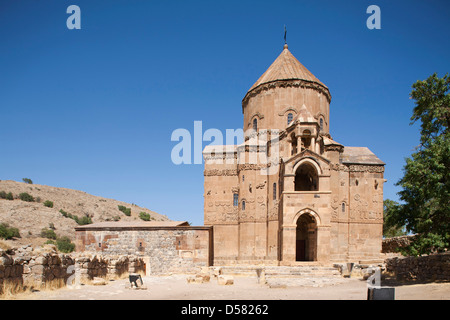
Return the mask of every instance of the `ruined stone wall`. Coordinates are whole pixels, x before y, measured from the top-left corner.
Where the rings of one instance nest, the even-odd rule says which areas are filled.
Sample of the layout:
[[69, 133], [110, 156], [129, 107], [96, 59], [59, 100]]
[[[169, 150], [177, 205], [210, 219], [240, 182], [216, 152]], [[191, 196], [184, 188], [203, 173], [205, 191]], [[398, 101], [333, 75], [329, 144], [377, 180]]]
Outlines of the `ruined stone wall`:
[[145, 264], [142, 258], [134, 256], [113, 256], [109, 255], [105, 256], [99, 255], [94, 255], [92, 256], [82, 256], [75, 258], [75, 270], [79, 276], [81, 282], [88, 280], [92, 280], [94, 277], [113, 278], [119, 278], [127, 273], [137, 273], [145, 271]]
[[200, 268], [211, 264], [212, 252], [211, 243], [210, 228], [200, 227], [186, 227], [182, 228], [130, 229], [91, 230], [87, 228], [83, 230], [77, 230], [77, 251], [82, 252], [91, 252], [103, 255], [138, 255], [142, 257], [146, 257], [147, 264], [146, 265], [147, 273], [152, 274], [162, 274], [182, 272], [197, 272]]
[[3, 292], [3, 286], [7, 284], [12, 284], [18, 286], [23, 286], [23, 280], [22, 276], [23, 272], [23, 265], [12, 257], [8, 255], [2, 250], [0, 248], [0, 294], [4, 293]]
[[39, 288], [54, 281], [58, 281], [61, 286], [73, 284], [76, 282], [85, 282], [94, 279], [95, 277], [112, 278], [118, 278], [125, 274], [141, 272], [145, 271], [145, 263], [141, 257], [133, 256], [113, 256], [89, 255], [85, 253], [79, 254], [58, 254], [55, 250], [49, 249], [34, 249], [29, 246], [5, 251], [0, 249], [0, 295], [4, 285], [13, 285], [19, 287], [28, 287]]
[[411, 281], [450, 281], [450, 252], [444, 252], [446, 253], [435, 254], [417, 257], [395, 257], [386, 260], [386, 271], [395, 274], [398, 280]]
[[383, 239], [382, 244], [382, 253], [394, 253], [398, 252], [398, 249], [401, 248], [408, 246], [413, 238], [415, 237], [414, 235], [410, 235], [408, 236], [401, 236]]

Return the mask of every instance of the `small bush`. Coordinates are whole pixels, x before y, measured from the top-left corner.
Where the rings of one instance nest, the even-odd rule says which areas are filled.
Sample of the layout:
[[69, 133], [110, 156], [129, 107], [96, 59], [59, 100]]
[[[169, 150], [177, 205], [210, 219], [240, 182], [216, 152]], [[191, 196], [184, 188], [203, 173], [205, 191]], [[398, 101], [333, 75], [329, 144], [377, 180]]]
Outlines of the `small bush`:
[[69, 253], [74, 251], [75, 249], [75, 244], [71, 242], [71, 240], [67, 237], [62, 237], [58, 239], [57, 238], [56, 243], [57, 249], [61, 252], [65, 253]]
[[44, 243], [47, 244], [51, 244], [56, 245], [56, 246], [58, 250], [59, 251], [63, 253], [69, 253], [74, 251], [75, 250], [75, 246], [68, 237], [60, 237], [62, 238], [58, 238], [55, 240], [48, 240]]
[[76, 215], [74, 219], [79, 225], [83, 225], [92, 224], [92, 220], [91, 217], [85, 216], [83, 216], [80, 220]]
[[119, 205], [118, 208], [118, 209], [126, 215], [129, 216], [131, 216], [131, 208], [127, 208], [124, 206]]
[[47, 229], [45, 228], [41, 230], [41, 237], [49, 239], [57, 239], [57, 236], [54, 230], [50, 229]]
[[35, 201], [34, 197], [27, 193], [21, 193], [19, 196], [20, 200], [28, 202], [33, 202]]
[[31, 179], [27, 178], [25, 178], [21, 179], [24, 180], [22, 181], [28, 184], [33, 184], [33, 181]]
[[140, 212], [139, 216], [142, 220], [146, 221], [150, 221], [151, 219], [151, 217], [149, 213], [144, 212]]
[[0, 226], [0, 238], [6, 239], [6, 240], [14, 238], [20, 238], [20, 234], [18, 228], [9, 227], [9, 225], [5, 223], [1, 223]]
[[51, 201], [47, 200], [42, 204], [45, 206], [51, 208], [53, 208], [54, 203]]
[[68, 213], [62, 209], [59, 211], [64, 217], [72, 219], [80, 225], [92, 224], [93, 223], [91, 217], [87, 216], [84, 216], [80, 219], [78, 216]]
[[0, 199], [13, 200], [14, 198], [11, 192], [7, 193], [4, 191], [0, 191]]

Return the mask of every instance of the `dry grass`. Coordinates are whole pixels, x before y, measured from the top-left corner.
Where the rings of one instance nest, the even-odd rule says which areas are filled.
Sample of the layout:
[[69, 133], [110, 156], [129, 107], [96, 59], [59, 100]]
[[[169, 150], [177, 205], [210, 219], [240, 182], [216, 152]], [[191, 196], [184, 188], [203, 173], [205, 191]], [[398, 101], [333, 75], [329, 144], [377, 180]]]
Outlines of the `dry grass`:
[[[22, 281], [5, 281], [0, 287], [0, 299], [9, 300], [23, 300], [30, 299], [32, 294], [37, 291], [52, 291], [57, 290], [61, 288], [67, 287], [66, 279], [55, 279], [43, 283], [39, 281], [27, 281], [26, 283], [22, 283]], [[128, 271], [120, 274], [109, 274], [104, 277], [98, 277], [104, 279], [106, 284], [110, 281], [120, 280], [128, 278], [129, 274]], [[85, 285], [103, 285], [100, 283], [96, 283], [93, 278], [80, 278], [80, 284]], [[145, 276], [144, 271], [136, 272], [142, 275], [140, 276]]]
[[18, 281], [16, 281], [4, 280], [2, 284], [0, 286], [0, 299], [10, 299], [14, 297], [16, 295], [25, 291], [24, 290], [23, 284]]
[[2, 241], [0, 241], [0, 249], [7, 250], [9, 250], [11, 248], [10, 245]]
[[66, 286], [65, 279], [55, 279], [43, 283], [39, 281], [33, 282], [28, 281], [25, 285], [20, 281], [5, 281], [0, 288], [0, 299], [10, 300], [15, 299], [25, 299], [34, 292], [39, 291], [51, 291], [59, 289]]

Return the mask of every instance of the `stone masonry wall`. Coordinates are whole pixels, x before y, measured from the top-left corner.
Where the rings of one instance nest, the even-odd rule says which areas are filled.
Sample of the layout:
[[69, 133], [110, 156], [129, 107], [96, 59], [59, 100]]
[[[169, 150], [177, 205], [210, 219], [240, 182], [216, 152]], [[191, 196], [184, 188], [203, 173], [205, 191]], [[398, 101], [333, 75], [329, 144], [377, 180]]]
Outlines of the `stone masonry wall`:
[[408, 235], [406, 236], [401, 236], [383, 239], [382, 244], [382, 253], [394, 253], [398, 252], [398, 249], [401, 248], [408, 246], [413, 238], [416, 236], [412, 235]]
[[72, 284], [76, 282], [85, 282], [96, 277], [111, 278], [117, 278], [127, 273], [135, 273], [145, 271], [145, 264], [141, 257], [131, 256], [112, 256], [91, 255], [84, 253], [58, 254], [51, 245], [44, 249], [35, 249], [28, 246], [20, 248], [5, 251], [0, 249], [0, 293], [1, 295], [4, 285], [13, 285], [19, 287], [30, 287], [37, 288], [42, 287], [51, 282], [57, 280], [61, 285]]
[[148, 274], [189, 273], [195, 273], [203, 267], [210, 265], [211, 252], [210, 251], [210, 232], [209, 228], [195, 229], [187, 227], [188, 228], [175, 228], [144, 230], [77, 230], [76, 246], [78, 252], [90, 252], [105, 255], [138, 255], [146, 259], [146, 270]]
[[386, 271], [395, 274], [398, 280], [411, 281], [421, 281], [425, 282], [430, 281], [450, 281], [450, 252], [439, 253], [426, 256], [414, 257], [395, 257], [386, 260]]

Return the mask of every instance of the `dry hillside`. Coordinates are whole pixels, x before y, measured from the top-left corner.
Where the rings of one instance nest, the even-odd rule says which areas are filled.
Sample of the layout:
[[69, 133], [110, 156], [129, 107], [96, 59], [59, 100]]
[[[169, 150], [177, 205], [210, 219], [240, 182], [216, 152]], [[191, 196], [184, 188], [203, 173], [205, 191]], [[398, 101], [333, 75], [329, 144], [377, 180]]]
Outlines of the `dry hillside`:
[[[0, 184], [0, 191], [13, 194], [14, 200], [0, 199], [0, 223], [7, 223], [11, 227], [19, 228], [21, 238], [7, 241], [0, 240], [10, 246], [16, 246], [28, 244], [39, 245], [48, 240], [40, 237], [42, 228], [53, 228], [58, 237], [67, 236], [74, 241], [75, 235], [74, 227], [78, 225], [73, 218], [64, 217], [60, 212], [61, 209], [73, 216], [83, 217], [87, 216], [91, 218], [92, 222], [112, 221], [116, 220], [125, 221], [141, 220], [139, 216], [140, 212], [148, 213], [152, 219], [157, 221], [170, 220], [165, 216], [145, 208], [119, 201], [91, 195], [81, 191], [35, 184], [28, 184], [20, 182], [2, 180]], [[35, 202], [28, 202], [18, 199], [20, 193], [27, 193], [35, 198]], [[119, 210], [117, 206], [123, 206], [131, 209], [131, 215], [128, 216]], [[48, 200], [53, 202], [53, 208], [46, 207], [43, 203]]]

